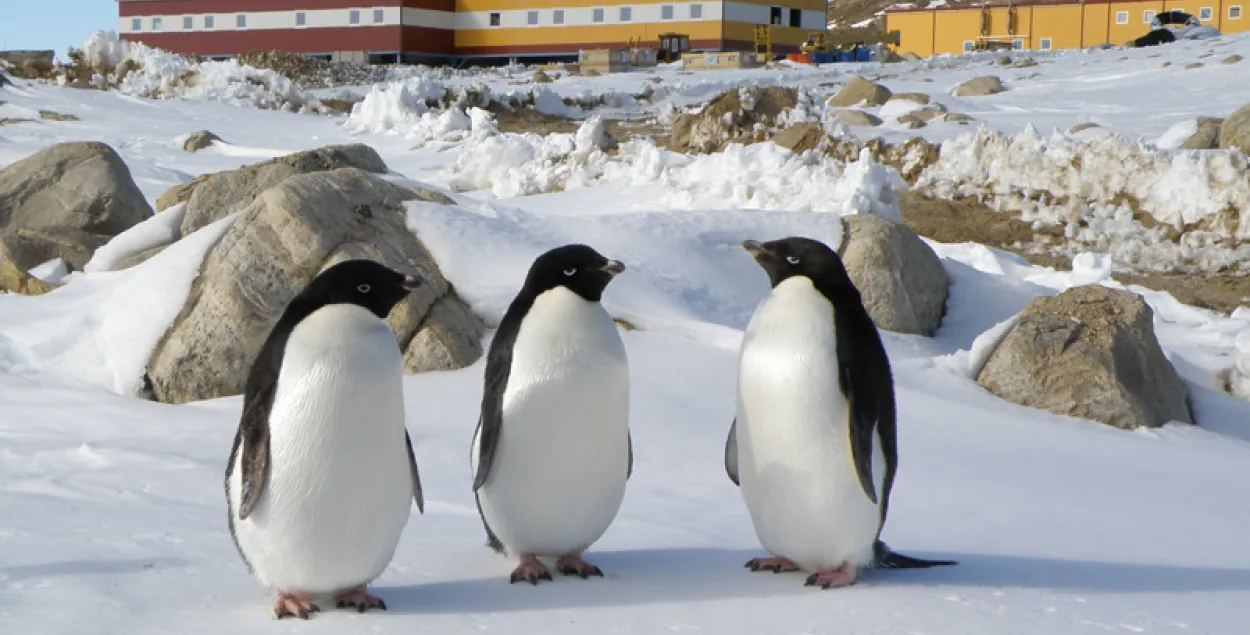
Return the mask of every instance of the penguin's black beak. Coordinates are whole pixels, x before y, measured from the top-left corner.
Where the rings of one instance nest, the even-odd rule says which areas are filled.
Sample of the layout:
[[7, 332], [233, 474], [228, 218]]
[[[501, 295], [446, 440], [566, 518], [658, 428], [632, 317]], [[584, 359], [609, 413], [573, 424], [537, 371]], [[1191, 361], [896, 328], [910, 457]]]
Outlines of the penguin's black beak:
[[402, 284], [402, 285], [405, 290], [410, 292], [418, 288], [422, 285], [421, 279], [413, 275], [406, 275]]
[[615, 276], [625, 271], [626, 269], [625, 265], [619, 261], [614, 260], [610, 260], [600, 269], [612, 276]]
[[772, 252], [761, 242], [754, 240], [746, 240], [741, 245], [752, 257], [758, 260], [761, 256], [770, 255]]

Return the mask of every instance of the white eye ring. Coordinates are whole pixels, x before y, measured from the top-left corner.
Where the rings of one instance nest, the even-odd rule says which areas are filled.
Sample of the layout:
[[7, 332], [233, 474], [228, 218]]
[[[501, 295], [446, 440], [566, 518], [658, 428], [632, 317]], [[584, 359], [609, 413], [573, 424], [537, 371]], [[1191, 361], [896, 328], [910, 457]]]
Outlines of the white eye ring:
[[369, 293], [371, 289], [371, 286], [367, 284], [362, 284], [357, 287], [357, 289], [360, 293], [365, 294]]
[[563, 271], [564, 275], [572, 277], [577, 271], [577, 268], [570, 268]]
[[787, 256], [786, 259], [789, 264], [794, 265], [799, 264], [800, 260], [798, 257], [792, 256]]

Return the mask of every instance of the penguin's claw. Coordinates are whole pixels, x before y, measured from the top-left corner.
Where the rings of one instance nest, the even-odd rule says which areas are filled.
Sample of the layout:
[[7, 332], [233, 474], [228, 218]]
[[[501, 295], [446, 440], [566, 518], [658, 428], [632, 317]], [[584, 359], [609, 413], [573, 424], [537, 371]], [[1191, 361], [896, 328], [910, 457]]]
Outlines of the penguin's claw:
[[792, 572], [801, 570], [796, 563], [786, 558], [778, 557], [772, 557], [768, 558], [754, 558], [748, 561], [744, 566], [754, 572], [763, 571], [771, 571], [775, 574], [786, 572]]
[[320, 611], [319, 607], [311, 602], [310, 596], [306, 593], [298, 592], [280, 592], [276, 595], [273, 608], [275, 619], [281, 619], [288, 616], [306, 620], [309, 614]]
[[521, 556], [519, 565], [512, 572], [510, 578], [510, 584], [526, 581], [536, 586], [540, 580], [552, 581], [553, 579], [549, 570], [534, 556], [529, 554], [525, 554]]
[[375, 608], [383, 610], [387, 609], [385, 603], [378, 597], [367, 593], [364, 586], [360, 586], [337, 595], [336, 602], [336, 608], [356, 608], [359, 613], [363, 613], [370, 608]]
[[843, 565], [837, 569], [814, 573], [808, 576], [805, 582], [805, 586], [817, 586], [824, 590], [841, 587], [850, 586], [856, 582], [857, 574], [856, 569], [848, 563]]
[[587, 579], [591, 576], [603, 577], [602, 571], [596, 566], [587, 562], [580, 556], [562, 556], [556, 560], [556, 566], [561, 573], [565, 575], [577, 575], [583, 579]]

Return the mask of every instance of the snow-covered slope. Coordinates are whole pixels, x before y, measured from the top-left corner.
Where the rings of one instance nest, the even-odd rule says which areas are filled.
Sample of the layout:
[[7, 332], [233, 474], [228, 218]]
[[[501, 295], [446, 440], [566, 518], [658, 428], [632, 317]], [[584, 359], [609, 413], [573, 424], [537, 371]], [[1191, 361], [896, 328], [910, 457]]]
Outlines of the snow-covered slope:
[[[630, 266], [604, 296], [607, 309], [641, 328], [623, 333], [630, 356], [635, 469], [620, 516], [590, 556], [606, 579], [560, 579], [536, 588], [506, 583], [511, 563], [487, 550], [473, 504], [467, 457], [481, 391], [482, 363], [460, 371], [409, 376], [405, 383], [410, 428], [425, 483], [427, 514], [412, 517], [393, 564], [376, 583], [390, 610], [362, 615], [328, 609], [304, 624], [270, 619], [268, 592], [246, 574], [227, 533], [222, 475], [241, 404], [238, 396], [176, 407], [131, 398], [148, 348], [179, 306], [205, 248], [229, 218], [130, 270], [108, 273], [106, 264], [168, 231], [161, 223], [133, 230], [96, 255], [99, 270], [73, 274], [63, 289], [35, 298], [0, 295], [0, 633], [92, 634], [522, 632], [1035, 635], [1120, 632], [1231, 635], [1244, 632], [1250, 592], [1250, 404], [1222, 393], [1222, 372], [1240, 364], [1250, 369], [1250, 311], [1225, 316], [1181, 305], [1168, 295], [1139, 289], [1154, 309], [1161, 343], [1191, 389], [1198, 425], [1129, 432], [1007, 404], [979, 388], [971, 377], [995, 328], [1035, 297], [1093, 281], [1113, 285], [1106, 255], [1082, 254], [1069, 272], [1046, 269], [976, 244], [933, 244], [953, 282], [944, 324], [934, 338], [885, 334], [898, 385], [901, 469], [884, 538], [903, 553], [958, 559], [960, 566], [926, 571], [877, 571], [852, 588], [823, 592], [803, 587], [800, 576], [751, 574], [741, 564], [761, 553], [744, 506], [722, 467], [723, 442], [733, 413], [736, 351], [747, 318], [768, 287], [764, 275], [737, 245], [743, 239], [799, 234], [837, 242], [843, 212], [897, 213], [878, 165], [840, 166], [762, 145], [694, 159], [635, 147], [613, 155], [577, 154], [577, 138], [530, 141], [569, 149], [548, 167], [593, 175], [531, 196], [484, 186], [458, 193], [459, 209], [413, 202], [407, 217], [461, 293], [490, 321], [498, 318], [534, 255], [559, 242], [586, 241]], [[21, 123], [0, 128], [0, 167], [57, 141], [97, 139], [118, 149], [149, 199], [194, 176], [301, 149], [357, 141], [375, 146], [399, 177], [448, 184], [459, 161], [479, 160], [470, 135], [414, 150], [412, 140], [383, 127], [348, 130], [343, 119], [259, 110], [199, 99], [148, 100], [112, 93], [21, 85], [0, 90], [7, 107], [75, 113], [82, 121]], [[1047, 101], [1010, 92], [981, 101], [978, 117], [1005, 132], [1075, 124], [1090, 112], [1117, 113], [1118, 132], [1152, 139], [1180, 119], [1250, 101], [1250, 92], [1227, 83], [1223, 69], [1196, 69], [1184, 99], [1148, 54], [1179, 60], [1199, 50], [1186, 42], [1157, 50], [1056, 55]], [[847, 68], [689, 75], [662, 69], [672, 100], [704, 98], [735, 82], [846, 79]], [[941, 87], [984, 71], [989, 59], [954, 59], [884, 69], [900, 81]], [[649, 83], [643, 76], [556, 81], [555, 91], [626, 93]], [[182, 151], [179, 137], [205, 127], [228, 142], [192, 154]], [[502, 156], [495, 165], [502, 183], [525, 183], [533, 163]], [[1143, 103], [1158, 79], [1178, 92]], [[952, 123], [919, 131], [938, 136], [969, 132]], [[1250, 38], [1216, 42], [1223, 50], [1250, 48]]]

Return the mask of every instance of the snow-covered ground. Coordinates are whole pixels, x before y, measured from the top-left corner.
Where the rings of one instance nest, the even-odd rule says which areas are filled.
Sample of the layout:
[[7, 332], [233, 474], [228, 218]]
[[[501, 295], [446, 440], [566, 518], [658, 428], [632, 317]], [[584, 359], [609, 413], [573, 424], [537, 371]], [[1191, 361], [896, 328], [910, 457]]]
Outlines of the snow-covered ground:
[[[487, 319], [497, 320], [535, 254], [560, 242], [585, 241], [630, 267], [605, 294], [607, 309], [641, 327], [623, 334], [630, 354], [635, 468], [620, 517], [588, 557], [608, 574], [603, 580], [560, 579], [537, 588], [507, 585], [510, 562], [487, 551], [473, 504], [467, 458], [481, 387], [482, 367], [407, 377], [408, 422], [425, 483], [427, 514], [412, 517], [393, 564], [376, 584], [391, 610], [363, 615], [330, 610], [304, 623], [269, 619], [269, 593], [246, 574], [227, 533], [222, 477], [240, 406], [238, 396], [176, 407], [134, 398], [146, 355], [176, 312], [206, 248], [232, 219], [222, 219], [132, 270], [108, 272], [110, 264], [167, 234], [173, 208], [100, 250], [88, 272], [71, 274], [65, 287], [41, 297], [0, 296], [0, 634], [539, 632], [1011, 635], [1158, 633], [1233, 635], [1244, 632], [1250, 601], [1250, 404], [1221, 392], [1227, 370], [1250, 373], [1250, 310], [1222, 316], [1137, 287], [1154, 309], [1160, 342], [1191, 389], [1198, 425], [1129, 432], [1007, 404], [978, 387], [971, 375], [993, 329], [1035, 297], [1093, 281], [1115, 286], [1106, 254], [1081, 254], [1070, 271], [1051, 271], [977, 244], [933, 244], [953, 282], [944, 324], [934, 338], [885, 334], [898, 385], [901, 466], [884, 538], [903, 553], [960, 560], [957, 568], [872, 573], [854, 587], [824, 593], [803, 587], [801, 577], [751, 574], [741, 564], [761, 553], [741, 498], [722, 471], [723, 442], [733, 412], [735, 351], [752, 310], [767, 290], [766, 278], [737, 245], [742, 239], [800, 234], [835, 242], [841, 213], [895, 214], [892, 174], [865, 158], [850, 167], [760, 144], [701, 157], [682, 157], [637, 141], [610, 155], [596, 149], [602, 134], [592, 119], [576, 135], [499, 136], [484, 112], [423, 113], [418, 86], [409, 87], [407, 112], [382, 107], [353, 119], [255, 109], [256, 99], [206, 89], [163, 100], [21, 83], [0, 90], [0, 118], [46, 110], [79, 116], [80, 121], [37, 121], [0, 127], [0, 167], [58, 141], [101, 140], [119, 150], [149, 200], [194, 176], [330, 143], [372, 144], [398, 175], [456, 189], [457, 208], [413, 202], [407, 216], [455, 286]], [[733, 85], [779, 83], [800, 85], [819, 97], [856, 72], [875, 77], [896, 92], [920, 91], [1004, 134], [1050, 133], [1092, 119], [1148, 153], [1171, 152], [1148, 145], [1186, 117], [1225, 115], [1250, 100], [1239, 65], [1181, 69], [1206, 51], [1250, 54], [1250, 36], [1137, 50], [1038, 56], [1039, 67], [1007, 71], [985, 56], [900, 64], [681, 74], [675, 67], [639, 74], [560, 79], [545, 86], [559, 95], [600, 102], [602, 116], [651, 116], [704, 101]], [[530, 72], [493, 71], [436, 80], [506, 95]], [[1002, 76], [1011, 90], [992, 97], [954, 98], [945, 92], [958, 81], [989, 72]], [[191, 154], [180, 149], [186, 133], [208, 128], [228, 142]], [[940, 122], [916, 131], [936, 141], [977, 134], [975, 128]], [[1160, 204], [1181, 216], [1205, 203], [1161, 192]], [[52, 280], [63, 275], [51, 264], [37, 273]], [[1038, 149], [1020, 142], [1017, 158]]]

